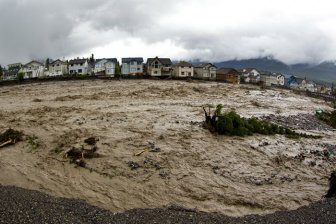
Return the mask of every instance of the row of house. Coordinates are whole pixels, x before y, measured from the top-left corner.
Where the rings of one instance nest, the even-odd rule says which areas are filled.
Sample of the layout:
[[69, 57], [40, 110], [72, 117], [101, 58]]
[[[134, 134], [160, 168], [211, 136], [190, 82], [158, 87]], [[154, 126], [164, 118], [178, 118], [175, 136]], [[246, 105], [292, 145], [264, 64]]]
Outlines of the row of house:
[[175, 64], [168, 58], [148, 58], [145, 64], [142, 57], [122, 58], [121, 66], [116, 58], [106, 58], [94, 60], [93, 57], [90, 59], [81, 58], [73, 59], [68, 61], [56, 60], [46, 66], [40, 62], [36, 61], [32, 61], [24, 65], [20, 63], [10, 64], [6, 70], [4, 70], [4, 75], [3, 79], [8, 80], [16, 78], [18, 73], [22, 73], [25, 79], [43, 77], [51, 77], [67, 75], [91, 75], [113, 77], [116, 75], [133, 76], [139, 76], [146, 75], [154, 77], [166, 77], [193, 78], [209, 80], [213, 80], [237, 84], [241, 82], [247, 83], [258, 84], [266, 86], [284, 86], [291, 88], [305, 91], [326, 93], [329, 89], [325, 86], [318, 85], [311, 81], [291, 75], [286, 75], [279, 73], [264, 71], [259, 71], [254, 68], [239, 69], [229, 68], [217, 68], [214, 64], [208, 63], [198, 64], [194, 65], [188, 62], [184, 61]]
[[303, 91], [316, 92], [323, 93], [327, 93], [331, 91], [331, 88], [323, 84], [318, 84], [313, 81], [302, 78], [292, 75], [284, 74], [273, 72], [262, 71], [260, 72], [254, 68], [250, 68], [246, 69], [241, 69], [236, 72], [241, 73], [241, 78], [243, 82], [248, 83], [254, 83], [261, 84], [265, 86], [283, 86], [288, 88], [295, 89]]
[[55, 60], [46, 66], [40, 62], [36, 61], [32, 61], [24, 65], [20, 63], [12, 64], [8, 65], [8, 69], [4, 71], [4, 80], [16, 79], [18, 73], [23, 73], [24, 79], [43, 77], [45, 76], [50, 77], [60, 76], [68, 74], [71, 75], [90, 75], [114, 77], [117, 74], [119, 74], [118, 68], [120, 67], [121, 71], [120, 70], [121, 75], [129, 76], [132, 75], [136, 76], [147, 75], [155, 77], [189, 77], [202, 78], [212, 80], [216, 80], [216, 75], [217, 67], [210, 63], [196, 65], [183, 61], [173, 64], [170, 58], [161, 58], [157, 57], [153, 58], [148, 58], [145, 64], [143, 58], [138, 57], [136, 58], [122, 58], [121, 66], [116, 58], [98, 59], [99, 60], [81, 59], [77, 58], [69, 61]]

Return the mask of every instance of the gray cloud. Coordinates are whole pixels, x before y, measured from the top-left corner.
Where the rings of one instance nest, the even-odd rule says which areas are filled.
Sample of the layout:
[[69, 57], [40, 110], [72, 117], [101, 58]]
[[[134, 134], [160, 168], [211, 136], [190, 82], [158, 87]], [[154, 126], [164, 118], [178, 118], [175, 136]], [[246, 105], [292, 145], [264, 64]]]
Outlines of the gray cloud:
[[[14, 63], [18, 61], [25, 62], [31, 59], [48, 57], [55, 58], [67, 57], [71, 55], [89, 55], [94, 48], [101, 47], [120, 40], [131, 38], [138, 38], [145, 44], [162, 43], [167, 39], [186, 52], [182, 57], [171, 52], [171, 57], [189, 59], [196, 59], [216, 61], [235, 59], [242, 59], [271, 56], [288, 63], [307, 62], [319, 62], [323, 60], [332, 60], [336, 58], [335, 33], [330, 34], [314, 23], [314, 20], [306, 19], [291, 20], [268, 12], [262, 18], [253, 23], [237, 23], [234, 18], [228, 23], [229, 16], [218, 15], [218, 20], [213, 20], [212, 12], [201, 15], [187, 15], [179, 21], [170, 21], [169, 18], [180, 16], [182, 10], [193, 10], [193, 2], [201, 3], [197, 0], [188, 0], [185, 7], [180, 1], [136, 0], [125, 0], [121, 1], [111, 0], [60, 0], [56, 1], [42, 0], [0, 0], [0, 25], [1, 29], [0, 42], [0, 64]], [[205, 26], [203, 21], [210, 16], [209, 27]], [[118, 52], [111, 52], [111, 57], [118, 57]], [[222, 4], [222, 1], [212, 0], [210, 3]], [[331, 22], [335, 21], [335, 17], [331, 17]], [[154, 52], [156, 56], [161, 52]]]

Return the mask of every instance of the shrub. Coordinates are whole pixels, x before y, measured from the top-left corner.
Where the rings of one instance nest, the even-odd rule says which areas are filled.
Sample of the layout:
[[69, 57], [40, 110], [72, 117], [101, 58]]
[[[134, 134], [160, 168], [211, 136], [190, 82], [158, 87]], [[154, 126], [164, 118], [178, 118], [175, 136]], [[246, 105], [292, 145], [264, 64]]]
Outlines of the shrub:
[[302, 137], [309, 138], [320, 138], [320, 136], [315, 136], [304, 134], [297, 133], [289, 128], [285, 128], [281, 126], [264, 121], [259, 120], [254, 117], [247, 119], [242, 117], [234, 111], [224, 113], [223, 110], [224, 106], [220, 104], [216, 108], [214, 115], [210, 118], [206, 113], [206, 127], [216, 131], [217, 133], [225, 135], [236, 136], [243, 136], [252, 135], [255, 133], [267, 135], [271, 135], [278, 134], [285, 135], [290, 138], [298, 138]]
[[317, 118], [325, 122], [331, 126], [335, 128], [336, 128], [336, 109], [333, 110], [335, 111], [329, 112], [325, 112], [323, 111], [319, 113], [316, 113]]
[[24, 79], [24, 73], [23, 72], [19, 72], [18, 74], [17, 72], [17, 76], [16, 79], [20, 82], [22, 82]]

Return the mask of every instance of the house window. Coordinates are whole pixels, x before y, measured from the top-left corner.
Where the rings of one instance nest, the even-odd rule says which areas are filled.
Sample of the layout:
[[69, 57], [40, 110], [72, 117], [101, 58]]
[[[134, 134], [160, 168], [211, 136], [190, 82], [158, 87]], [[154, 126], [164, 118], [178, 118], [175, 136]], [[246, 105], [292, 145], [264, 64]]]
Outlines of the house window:
[[184, 76], [185, 72], [181, 72], [181, 75]]
[[188, 75], [191, 76], [191, 72], [189, 72]]
[[83, 63], [80, 63], [80, 66], [83, 66]]
[[82, 69], [78, 69], [78, 73], [82, 73]]
[[158, 61], [155, 61], [154, 66], [154, 68], [159, 68], [160, 66]]
[[158, 72], [156, 71], [154, 71], [154, 74], [158, 74]]
[[142, 69], [140, 68], [136, 69], [139, 71]]

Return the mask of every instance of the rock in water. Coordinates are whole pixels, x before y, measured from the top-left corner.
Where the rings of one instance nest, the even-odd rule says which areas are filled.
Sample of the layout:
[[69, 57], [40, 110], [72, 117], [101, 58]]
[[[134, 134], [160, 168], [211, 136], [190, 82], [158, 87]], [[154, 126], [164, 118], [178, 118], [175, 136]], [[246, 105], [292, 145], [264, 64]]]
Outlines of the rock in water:
[[91, 137], [86, 139], [85, 138], [84, 142], [89, 145], [95, 145], [97, 140], [95, 137]]
[[325, 197], [328, 198], [335, 197], [336, 195], [336, 171], [334, 171], [331, 175], [329, 179], [329, 184], [330, 186], [328, 191]]

